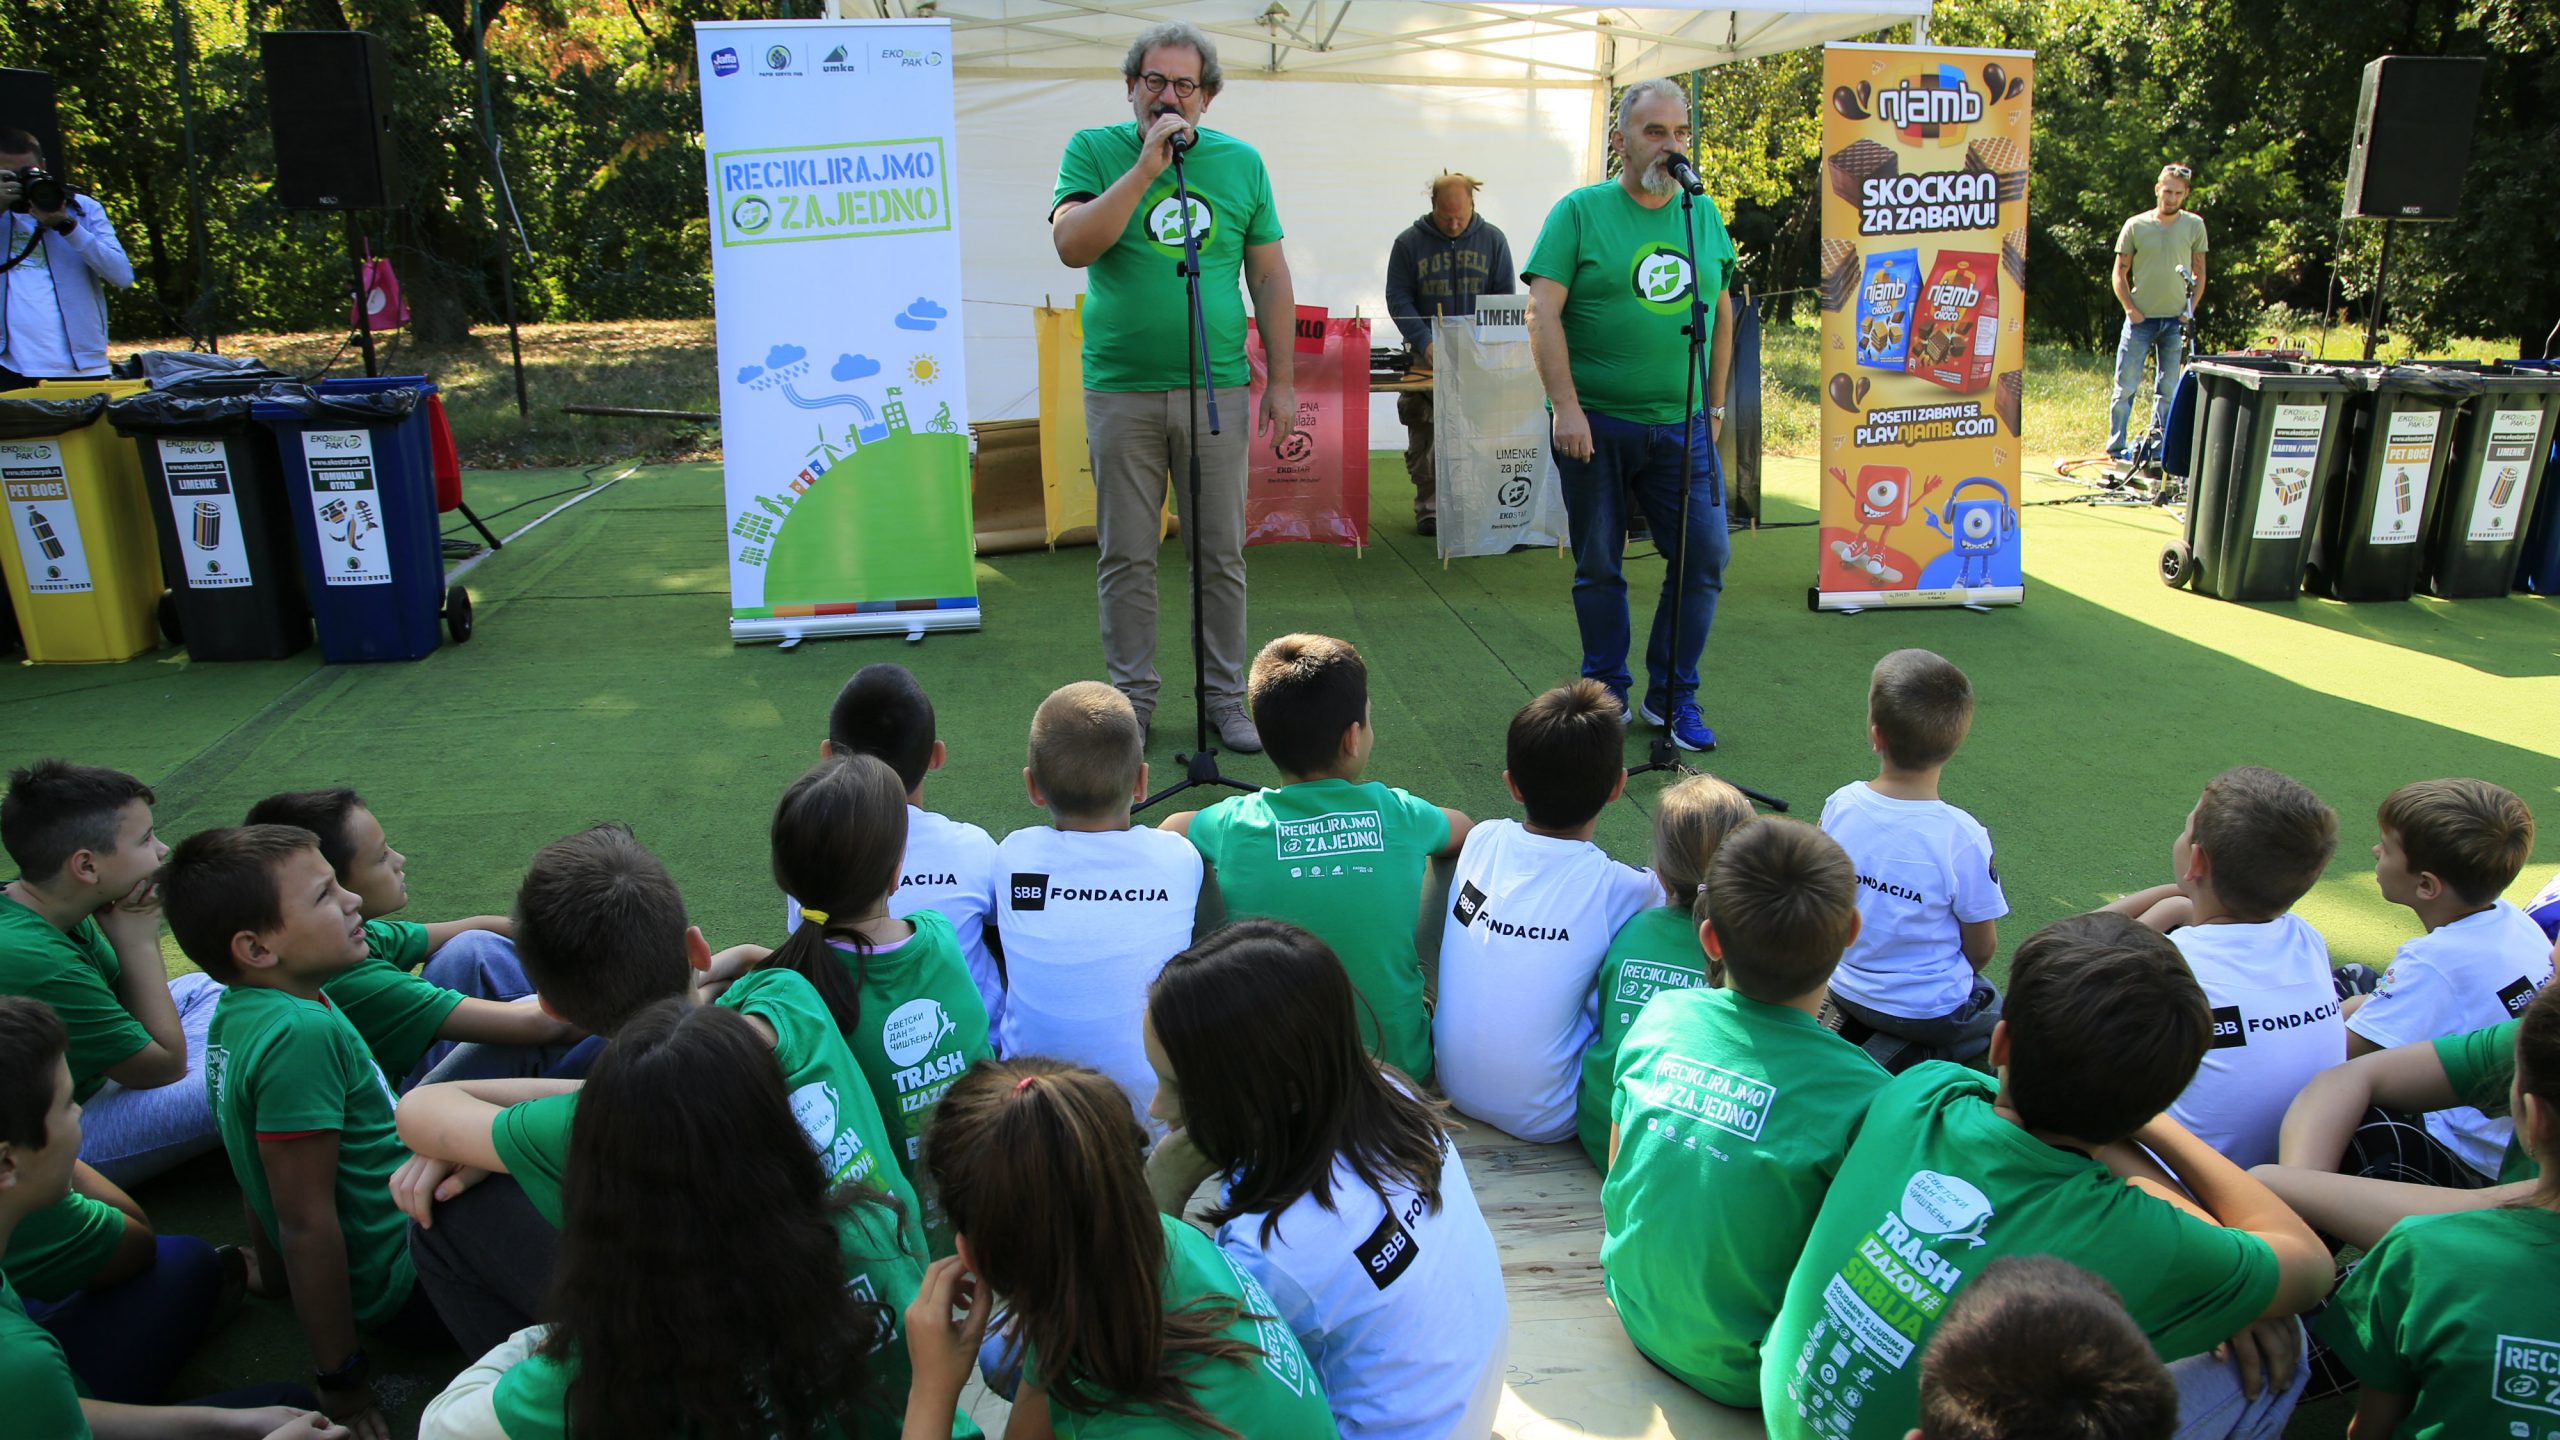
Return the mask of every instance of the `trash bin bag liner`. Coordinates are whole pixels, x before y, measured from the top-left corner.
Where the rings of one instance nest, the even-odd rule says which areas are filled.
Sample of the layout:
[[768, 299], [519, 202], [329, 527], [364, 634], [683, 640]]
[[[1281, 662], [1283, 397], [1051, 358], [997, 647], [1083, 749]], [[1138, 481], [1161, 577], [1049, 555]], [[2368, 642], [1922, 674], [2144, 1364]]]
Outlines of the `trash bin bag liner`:
[[282, 408], [305, 420], [315, 422], [344, 421], [362, 425], [383, 425], [405, 419], [417, 407], [424, 392], [414, 386], [373, 392], [322, 394], [306, 386], [277, 386], [255, 397], [260, 404]]
[[249, 393], [209, 393], [185, 389], [148, 391], [111, 400], [106, 418], [120, 433], [128, 435], [203, 431], [236, 426], [247, 421], [255, 396]]
[[263, 361], [251, 356], [209, 354], [189, 351], [147, 351], [138, 353], [117, 370], [127, 378], [144, 378], [156, 388], [204, 381], [295, 380], [296, 376], [271, 368]]
[[0, 439], [18, 439], [48, 437], [78, 430], [98, 420], [106, 408], [109, 397], [101, 394], [73, 399], [56, 400], [0, 398]]
[[2368, 390], [2392, 389], [2446, 401], [2459, 401], [2483, 393], [2477, 372], [2412, 365], [2354, 366], [2307, 363], [2300, 365], [2300, 373], [2330, 375], [2350, 381]]

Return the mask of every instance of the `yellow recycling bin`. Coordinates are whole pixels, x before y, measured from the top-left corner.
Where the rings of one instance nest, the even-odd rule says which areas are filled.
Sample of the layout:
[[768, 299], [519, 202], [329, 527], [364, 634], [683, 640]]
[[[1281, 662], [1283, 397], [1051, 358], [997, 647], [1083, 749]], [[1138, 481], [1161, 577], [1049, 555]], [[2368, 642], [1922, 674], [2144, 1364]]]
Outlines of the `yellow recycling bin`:
[[5, 500], [10, 537], [0, 544], [0, 564], [18, 617], [28, 660], [37, 663], [113, 662], [153, 649], [158, 643], [157, 608], [165, 583], [138, 450], [102, 419], [107, 399], [148, 388], [141, 381], [51, 381], [0, 396], [0, 500]]

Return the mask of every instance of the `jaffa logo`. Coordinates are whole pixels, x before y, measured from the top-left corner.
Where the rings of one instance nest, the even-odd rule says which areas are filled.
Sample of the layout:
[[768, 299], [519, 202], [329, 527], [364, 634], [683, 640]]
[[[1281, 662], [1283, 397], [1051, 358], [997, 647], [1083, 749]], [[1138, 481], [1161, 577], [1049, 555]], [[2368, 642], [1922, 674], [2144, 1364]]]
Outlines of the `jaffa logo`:
[[740, 68], [740, 60], [735, 48], [723, 47], [712, 52], [711, 61], [715, 75], [724, 77], [736, 74]]

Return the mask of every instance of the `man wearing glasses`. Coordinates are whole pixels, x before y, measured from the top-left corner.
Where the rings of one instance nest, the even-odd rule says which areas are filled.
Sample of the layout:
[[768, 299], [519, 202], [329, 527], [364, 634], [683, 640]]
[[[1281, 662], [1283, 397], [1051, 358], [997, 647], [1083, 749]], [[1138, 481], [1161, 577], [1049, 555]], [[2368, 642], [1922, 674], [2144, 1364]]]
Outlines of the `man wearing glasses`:
[[[2146, 355], [2156, 364], [2155, 418], [2164, 417], [2180, 373], [2182, 330], [2187, 319], [2201, 303], [2205, 286], [2208, 239], [2203, 217], [2184, 208], [2192, 185], [2192, 168], [2179, 164], [2164, 165], [2155, 186], [2157, 207], [2127, 219], [2116, 241], [2113, 288], [2125, 315], [2118, 349], [2107, 455], [2116, 461], [2129, 458], [2128, 426]], [[2180, 273], [2182, 268], [2194, 277], [2191, 293]]]
[[[1201, 459], [1200, 513], [1181, 516], [1194, 535], [1201, 569], [1202, 645], [1209, 714], [1225, 747], [1242, 753], [1263, 748], [1245, 704], [1246, 579], [1243, 555], [1249, 384], [1240, 273], [1266, 344], [1267, 385], [1255, 431], [1279, 447], [1295, 428], [1293, 353], [1294, 295], [1267, 171], [1253, 147], [1198, 123], [1223, 84], [1215, 45], [1193, 25], [1171, 21], [1143, 31], [1128, 51], [1122, 68], [1133, 121], [1079, 131], [1062, 158], [1050, 219], [1056, 252], [1066, 265], [1090, 271], [1082, 319], [1086, 424], [1097, 497], [1098, 605], [1109, 680], [1130, 698], [1144, 727], [1151, 719], [1160, 685], [1154, 661], [1160, 517], [1169, 477], [1185, 474], [1195, 437]], [[1205, 403], [1186, 405], [1191, 345], [1181, 261], [1186, 223], [1199, 244], [1209, 380], [1216, 387], [1222, 433], [1208, 433]], [[1170, 166], [1179, 143], [1192, 204], [1185, 216]]]

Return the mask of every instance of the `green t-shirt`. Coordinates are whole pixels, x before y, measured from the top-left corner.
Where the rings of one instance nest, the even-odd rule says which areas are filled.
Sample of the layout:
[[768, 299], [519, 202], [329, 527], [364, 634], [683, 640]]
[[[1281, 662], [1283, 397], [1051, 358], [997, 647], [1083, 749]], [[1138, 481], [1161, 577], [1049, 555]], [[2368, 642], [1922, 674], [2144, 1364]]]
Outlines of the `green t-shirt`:
[[426, 928], [406, 922], [377, 920], [364, 923], [369, 955], [363, 962], [323, 985], [323, 991], [362, 1035], [385, 1074], [397, 1080], [409, 1073], [436, 1040], [437, 1031], [465, 996], [410, 973], [426, 949]]
[[1697, 923], [1687, 907], [1661, 906], [1642, 911], [1623, 924], [1611, 942], [1595, 981], [1599, 1020], [1593, 1043], [1584, 1056], [1577, 1098], [1577, 1135], [1591, 1161], [1605, 1173], [1609, 1167], [1607, 1150], [1615, 1083], [1615, 1063], [1629, 1026], [1654, 995], [1669, 990], [1706, 987], [1706, 961], [1699, 942]]
[[1784, 1440], [1900, 1440], [1917, 1422], [1918, 1361], [1948, 1300], [1985, 1265], [2006, 1255], [2051, 1254], [2078, 1264], [2112, 1284], [2162, 1360], [2172, 1361], [2211, 1349], [2259, 1317], [2275, 1294], [2280, 1275], [2274, 1250], [2256, 1236], [2210, 1224], [2123, 1182], [2094, 1159], [2046, 1144], [1996, 1113], [1991, 1079], [1951, 1062], [1916, 1065], [1878, 1092], [1812, 1227], [1763, 1352], [1760, 1399], [1769, 1433]]
[[1761, 1355], [1796, 1258], [1870, 1100], [1889, 1077], [1868, 1055], [1799, 1010], [1760, 1003], [1729, 989], [1685, 989], [1663, 994], [1629, 1028], [1617, 1062], [1614, 1112], [1621, 1147], [1602, 1189], [1605, 1231], [1601, 1252], [1607, 1287], [1632, 1342], [1666, 1371], [1718, 1402], [1747, 1408], [1759, 1404]]
[[[2510, 1020], [2464, 1033], [2442, 1037], [2432, 1042], [2458, 1102], [2494, 1117], [2508, 1117], [2515, 1066], [2516, 1036], [2522, 1021]], [[2540, 1168], [2511, 1133], [2496, 1181], [2501, 1184], [2539, 1178]]]
[[105, 1072], [153, 1042], [150, 1033], [123, 1005], [115, 990], [122, 970], [113, 950], [94, 918], [84, 918], [67, 935], [43, 916], [0, 893], [0, 993], [40, 1000], [52, 1008], [68, 1034], [66, 1058], [72, 1076], [74, 1101], [86, 1102], [105, 1081]]
[[345, 1236], [350, 1293], [356, 1324], [369, 1329], [399, 1312], [415, 1281], [406, 1242], [406, 1220], [391, 1198], [388, 1182], [409, 1153], [395, 1134], [393, 1092], [353, 1025], [330, 1002], [305, 1000], [273, 989], [235, 987], [226, 991], [217, 1005], [206, 1037], [205, 1084], [233, 1173], [269, 1242], [280, 1244], [277, 1213], [257, 1146], [260, 1138], [327, 1132], [339, 1135], [336, 1216]]
[[[1687, 327], [1692, 295], [1681, 208], [1676, 200], [1648, 210], [1613, 180], [1571, 191], [1552, 208], [1522, 270], [1523, 281], [1544, 277], [1568, 290], [1561, 316], [1573, 383], [1583, 409], [1642, 424], [1677, 424], [1686, 418]], [[1696, 219], [1695, 251], [1710, 346], [1716, 297], [1726, 289], [1735, 249], [1713, 200], [1700, 197]]]
[[[1087, 267], [1087, 293], [1082, 311], [1084, 388], [1098, 392], [1168, 391], [1185, 388], [1188, 314], [1184, 282], [1175, 267], [1184, 254], [1173, 172], [1168, 166], [1136, 206], [1121, 239]], [[1239, 278], [1246, 248], [1283, 239], [1267, 172], [1253, 147], [1219, 131], [1202, 128], [1184, 162], [1202, 261], [1201, 295], [1214, 385], [1245, 386], [1249, 378], [1244, 349], [1247, 325]], [[1138, 161], [1139, 129], [1133, 121], [1079, 131], [1068, 140], [1050, 210], [1069, 199], [1098, 197]]]
[[908, 916], [916, 933], [891, 950], [859, 954], [849, 943], [830, 942], [839, 957], [859, 977], [861, 1022], [845, 1038], [879, 1108], [899, 1171], [921, 1201], [921, 1218], [929, 1254], [936, 1259], [955, 1253], [949, 1223], [927, 1181], [920, 1138], [939, 1098], [976, 1060], [993, 1058], [985, 1010], [949, 919], [929, 908]]
[[[1177, 1372], [1193, 1378], [1195, 1402], [1211, 1417], [1249, 1440], [1335, 1440], [1338, 1431], [1318, 1373], [1287, 1326], [1276, 1320], [1280, 1310], [1260, 1284], [1231, 1260], [1207, 1235], [1177, 1217], [1161, 1216], [1167, 1251], [1162, 1286], [1163, 1304], [1169, 1313], [1204, 1299], [1236, 1302], [1245, 1312], [1221, 1334], [1260, 1348], [1262, 1356], [1241, 1361], [1195, 1359]], [[1074, 1415], [1056, 1404], [1055, 1388], [1042, 1379], [1036, 1350], [1027, 1346], [1023, 1374], [1050, 1391], [1050, 1420], [1059, 1440], [1199, 1440], [1210, 1432], [1177, 1424], [1159, 1411]]]
[[79, 1403], [83, 1392], [57, 1339], [28, 1316], [24, 1304], [9, 1280], [0, 1276], [0, 1396], [5, 1396], [11, 1432], [57, 1440], [86, 1440], [92, 1433]]
[[5, 1255], [0, 1255], [0, 1271], [22, 1294], [47, 1303], [57, 1303], [81, 1291], [114, 1254], [122, 1240], [127, 1221], [124, 1213], [111, 1205], [73, 1191], [53, 1205], [26, 1217], [9, 1236]]
[[[867, 1182], [895, 1197], [908, 1217], [919, 1210], [913, 1189], [888, 1157], [894, 1154], [862, 1073], [816, 990], [800, 975], [786, 970], [757, 970], [729, 986], [717, 1003], [765, 1021], [776, 1032], [774, 1050], [796, 1117], [826, 1163], [831, 1183]], [[509, 1107], [500, 1112], [492, 1131], [493, 1148], [538, 1211], [556, 1227], [563, 1223], [567, 1166], [577, 1097], [574, 1091]]]
[[1187, 835], [1212, 869], [1229, 918], [1272, 917], [1299, 924], [1335, 949], [1365, 1006], [1359, 1022], [1368, 1051], [1420, 1082], [1433, 1072], [1431, 1025], [1424, 999], [1425, 979], [1414, 938], [1430, 856], [1448, 847], [1448, 817], [1436, 806], [1382, 783], [1322, 778], [1223, 799], [1194, 816]]
[[[896, 1219], [877, 1204], [856, 1204], [840, 1215], [839, 1232], [846, 1283], [860, 1296], [884, 1306], [890, 1329], [872, 1359], [874, 1405], [845, 1418], [851, 1423], [826, 1426], [820, 1433], [831, 1440], [893, 1440], [900, 1434], [903, 1403], [912, 1379], [904, 1338], [897, 1331], [905, 1309], [921, 1288], [924, 1266], [901, 1247]], [[492, 1399], [495, 1414], [508, 1440], [565, 1440], [567, 1394], [576, 1374], [576, 1362], [537, 1353], [506, 1371], [496, 1384]], [[956, 1415], [949, 1432], [957, 1440], [974, 1440], [983, 1433], [967, 1415]]]
[[2120, 229], [2114, 253], [2131, 257], [2129, 284], [2135, 306], [2147, 319], [2175, 318], [2182, 313], [2186, 297], [2186, 284], [2176, 273], [2180, 266], [2192, 267], [2195, 257], [2209, 252], [2207, 227], [2201, 216], [2187, 209], [2166, 223], [2161, 221], [2155, 208], [2130, 217]]
[[2411, 1411], [2392, 1432], [2401, 1440], [2451, 1440], [2560, 1434], [2560, 1310], [2551, 1300], [2560, 1283], [2560, 1214], [2532, 1206], [2404, 1218], [2393, 1226], [2342, 1281], [2317, 1322], [2317, 1332], [2365, 1387], [2409, 1399]]

